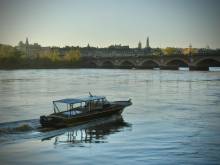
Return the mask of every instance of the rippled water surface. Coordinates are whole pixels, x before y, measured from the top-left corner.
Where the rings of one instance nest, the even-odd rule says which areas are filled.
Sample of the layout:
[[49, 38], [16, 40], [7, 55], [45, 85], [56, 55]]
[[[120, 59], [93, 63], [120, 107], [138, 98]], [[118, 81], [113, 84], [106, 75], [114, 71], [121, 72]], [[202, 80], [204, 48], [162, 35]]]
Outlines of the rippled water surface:
[[[155, 70], [120, 70], [88, 69], [62, 69], [58, 70], [22, 70], [0, 71], [0, 164], [97, 164], [212, 164], [220, 164], [220, 72], [165, 71]], [[38, 119], [40, 115], [48, 114], [52, 112], [52, 100], [87, 95], [89, 91], [95, 95], [105, 95], [110, 100], [121, 100], [132, 99], [133, 105], [125, 109], [121, 117], [113, 117], [101, 119], [73, 127], [58, 130], [42, 131], [38, 129], [39, 125]], [[25, 124], [31, 129], [23, 130], [18, 129]]]

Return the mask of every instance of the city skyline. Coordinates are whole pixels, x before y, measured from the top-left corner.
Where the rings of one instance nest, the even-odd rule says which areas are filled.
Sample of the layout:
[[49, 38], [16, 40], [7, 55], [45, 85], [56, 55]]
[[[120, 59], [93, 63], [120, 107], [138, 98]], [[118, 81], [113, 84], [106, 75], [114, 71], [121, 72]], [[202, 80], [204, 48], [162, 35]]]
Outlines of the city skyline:
[[220, 31], [219, 27], [220, 23], [219, 18], [220, 12], [218, 9], [220, 6], [220, 2], [217, 0], [204, 1], [206, 0], [187, 0], [183, 1], [177, 0], [140, 0], [136, 1], [128, 0], [123, 0], [119, 1], [113, 0], [106, 1], [96, 0], [91, 1], [85, 0], [67, 0], [61, 1], [57, 0], [53, 1], [49, 0], [44, 1], [22, 0], [17, 1], [13, 0], [1, 0], [0, 15], [1, 24], [0, 27], [0, 43], [6, 44], [17, 45], [20, 40], [24, 41], [27, 36], [31, 43], [38, 43], [44, 46], [56, 46], [60, 47], [69, 46], [77, 46], [84, 47], [88, 45], [96, 47], [105, 47], [116, 44], [128, 45], [131, 47], [137, 47], [139, 40], [144, 47], [148, 36], [150, 37], [150, 47], [188, 47], [191, 42], [192, 47], [203, 48], [208, 45], [212, 48], [220, 48]]

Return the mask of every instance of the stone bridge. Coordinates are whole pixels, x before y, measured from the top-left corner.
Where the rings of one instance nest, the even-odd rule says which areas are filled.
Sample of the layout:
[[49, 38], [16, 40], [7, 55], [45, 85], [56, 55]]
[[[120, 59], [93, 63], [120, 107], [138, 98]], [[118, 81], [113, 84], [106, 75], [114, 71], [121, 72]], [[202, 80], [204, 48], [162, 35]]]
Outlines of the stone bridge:
[[83, 66], [89, 68], [120, 68], [129, 69], [131, 68], [148, 69], [158, 68], [163, 69], [177, 69], [180, 67], [189, 67], [191, 71], [192, 70], [208, 70], [209, 67], [220, 67], [220, 55], [190, 55], [192, 56], [186, 55], [172, 55], [168, 56], [134, 56], [112, 57], [84, 57], [82, 58]]

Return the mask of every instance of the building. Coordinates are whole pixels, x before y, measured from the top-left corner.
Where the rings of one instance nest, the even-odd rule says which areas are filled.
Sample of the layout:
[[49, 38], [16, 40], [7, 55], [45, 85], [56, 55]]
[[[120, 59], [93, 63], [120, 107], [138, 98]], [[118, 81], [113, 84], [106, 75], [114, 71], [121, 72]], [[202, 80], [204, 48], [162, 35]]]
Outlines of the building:
[[28, 40], [28, 39], [27, 37], [25, 43], [22, 42], [24, 41], [20, 41], [16, 47], [19, 50], [25, 53], [26, 56], [30, 58], [35, 58], [39, 56], [41, 52], [48, 51], [51, 49], [48, 47], [40, 47], [42, 46], [37, 43], [31, 44], [30, 44]]
[[121, 56], [119, 57], [128, 56], [139, 56], [152, 55], [156, 55], [161, 54], [161, 50], [159, 48], [155, 48], [155, 49], [150, 48], [149, 37], [147, 37], [146, 41], [146, 45], [144, 49], [142, 48], [142, 44], [140, 40], [138, 43], [138, 47], [136, 48], [130, 48], [129, 45], [125, 45], [117, 44], [104, 48], [93, 47], [88, 44], [86, 47], [72, 46], [67, 46], [62, 48], [58, 47], [43, 47], [37, 43], [32, 44], [31, 45], [27, 37], [25, 43], [22, 41], [20, 41], [17, 47], [17, 49], [25, 53], [27, 57], [31, 58], [35, 58], [40, 56], [38, 55], [45, 55], [52, 50], [58, 50], [61, 57], [65, 55], [67, 51], [74, 50], [80, 50], [80, 56], [83, 57], [116, 57]]

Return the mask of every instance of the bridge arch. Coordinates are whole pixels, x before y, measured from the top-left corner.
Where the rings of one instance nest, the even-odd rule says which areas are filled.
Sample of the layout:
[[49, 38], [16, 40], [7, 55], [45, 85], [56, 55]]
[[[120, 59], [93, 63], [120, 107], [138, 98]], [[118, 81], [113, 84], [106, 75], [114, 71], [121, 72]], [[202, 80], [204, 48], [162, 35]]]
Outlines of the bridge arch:
[[108, 60], [109, 61], [105, 61], [102, 63], [102, 67], [105, 68], [113, 68], [114, 66], [113, 62], [112, 62]]
[[134, 68], [135, 66], [136, 65], [132, 62], [127, 60], [123, 61], [122, 61], [120, 65], [120, 68], [127, 69]]
[[198, 60], [195, 64], [196, 66], [203, 67], [220, 67], [220, 60], [212, 59], [214, 58], [207, 58], [209, 57]]
[[97, 66], [96, 62], [92, 61], [89, 61], [87, 62], [83, 65], [87, 68], [97, 68]]
[[166, 62], [165, 64], [168, 66], [173, 66], [184, 67], [188, 67], [189, 66], [188, 61], [185, 60], [180, 58], [176, 58], [172, 59]]
[[158, 64], [160, 63], [154, 60], [146, 60], [144, 61], [143, 61], [140, 67], [141, 68], [146, 69], [150, 69], [154, 68], [159, 67], [160, 64]]

